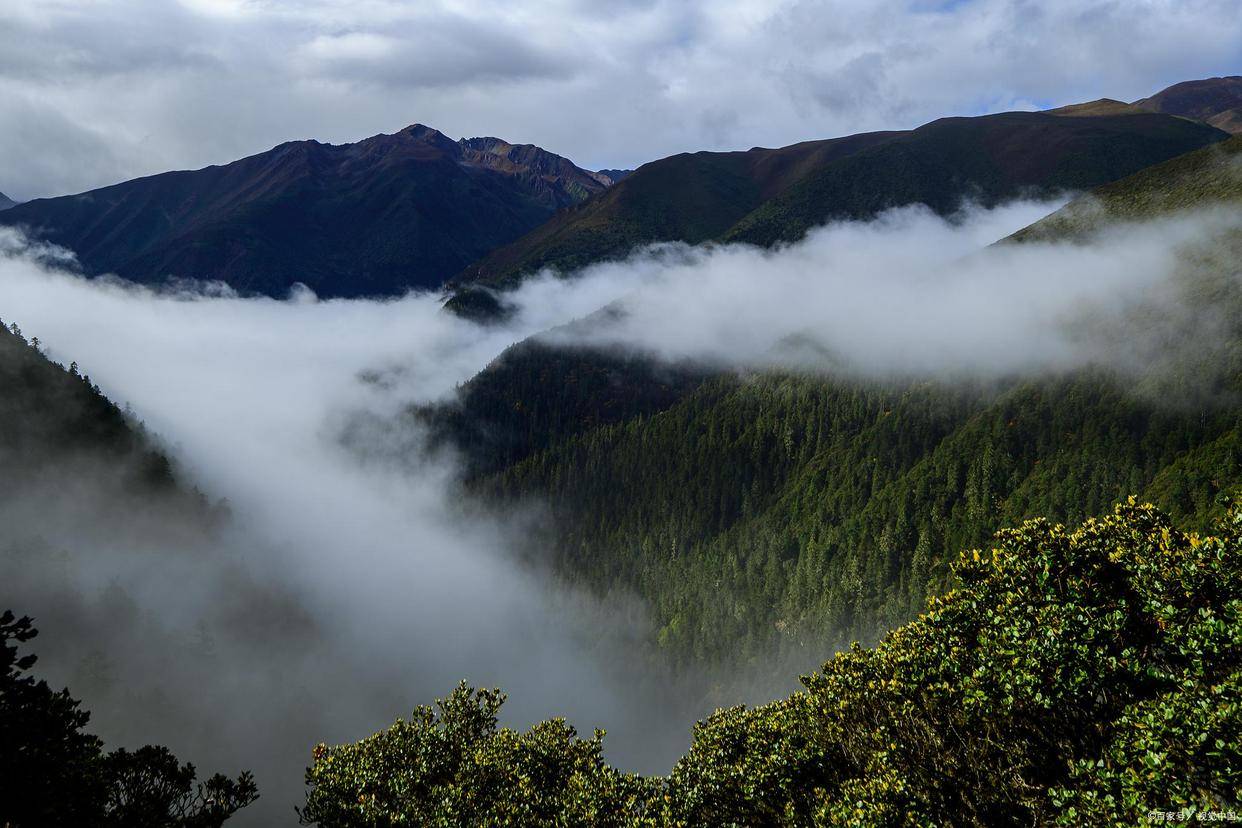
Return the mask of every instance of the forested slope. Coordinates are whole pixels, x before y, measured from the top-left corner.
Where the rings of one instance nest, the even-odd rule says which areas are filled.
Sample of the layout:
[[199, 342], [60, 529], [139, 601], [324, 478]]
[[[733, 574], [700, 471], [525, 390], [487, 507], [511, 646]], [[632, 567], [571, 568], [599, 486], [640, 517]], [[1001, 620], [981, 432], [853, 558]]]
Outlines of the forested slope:
[[[177, 541], [200, 538], [216, 526], [220, 515], [201, 494], [181, 480], [167, 454], [134, 418], [117, 407], [72, 362], [68, 368], [49, 361], [36, 338], [27, 340], [16, 324], [0, 327], [0, 824], [19, 826], [69, 825], [103, 828], [140, 825], [165, 826], [219, 825], [258, 796], [248, 772], [233, 780], [217, 775], [199, 780], [194, 765], [181, 763], [166, 747], [109, 750], [88, 728], [90, 715], [67, 689], [58, 690], [28, 674], [37, 658], [18, 650], [37, 634], [32, 619], [15, 614], [28, 610], [66, 631], [74, 628], [64, 621], [90, 605], [89, 617], [99, 635], [138, 620], [138, 612], [115, 580], [102, 599], [85, 600], [70, 587], [79, 573], [67, 571], [72, 554], [59, 545], [83, 537], [82, 546], [137, 543], [155, 538]], [[83, 569], [97, 561], [116, 561], [103, 555], [82, 557]], [[74, 642], [57, 641], [61, 658]], [[182, 551], [174, 546], [164, 551], [171, 557]]]
[[[947, 563], [954, 550], [981, 543], [998, 527], [1037, 515], [1076, 524], [1132, 493], [1150, 497], [1185, 527], [1199, 528], [1219, 512], [1218, 498], [1242, 484], [1242, 370], [1242, 304], [1237, 277], [1239, 242], [1235, 233], [1195, 264], [1179, 289], [1220, 323], [1208, 332], [1178, 331], [1179, 341], [1194, 342], [1136, 371], [1097, 366], [979, 383], [788, 373], [737, 374], [676, 369], [676, 381], [652, 382], [673, 370], [637, 356], [564, 351], [536, 342], [513, 349], [463, 388], [461, 407], [433, 415], [472, 457], [470, 490], [503, 503], [535, 499], [550, 504], [560, 571], [601, 590], [631, 588], [654, 608], [658, 644], [677, 660], [734, 663], [757, 660], [777, 649], [792, 659], [813, 658], [856, 639], [870, 640], [914, 614], [926, 595], [948, 587]], [[1146, 216], [1199, 201], [1183, 191], [1237, 170], [1234, 142], [1143, 173], [1096, 196], [1106, 200], [1118, 189], [1141, 194], [1157, 206]], [[1140, 311], [1131, 321], [1136, 333], [1151, 326]]]
[[168, 458], [136, 420], [123, 412], [80, 372], [75, 362], [66, 368], [50, 361], [42, 352], [37, 337], [27, 340], [14, 322], [9, 326], [0, 323], [0, 505], [6, 496], [28, 491], [36, 481], [58, 480], [78, 475], [89, 475], [119, 496], [183, 498], [191, 509], [203, 505], [200, 497], [180, 487]]

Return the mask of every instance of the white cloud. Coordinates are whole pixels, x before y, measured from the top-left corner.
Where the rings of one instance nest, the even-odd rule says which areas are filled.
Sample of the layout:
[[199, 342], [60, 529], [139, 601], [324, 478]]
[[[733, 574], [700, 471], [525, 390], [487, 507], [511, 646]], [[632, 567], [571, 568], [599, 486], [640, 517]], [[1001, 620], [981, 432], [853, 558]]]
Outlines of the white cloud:
[[[773, 146], [873, 129], [907, 128], [940, 116], [1068, 103], [1104, 96], [1135, 99], [1176, 81], [1242, 70], [1242, 19], [1233, 0], [1143, 3], [989, 0], [959, 3], [873, 2], [642, 0], [604, 5], [570, 0], [497, 4], [377, 0], [346, 4], [301, 0], [166, 3], [159, 0], [8, 0], [0, 10], [0, 186], [18, 199], [84, 189], [135, 175], [228, 161], [303, 136], [341, 143], [423, 121], [455, 137], [488, 134], [541, 145], [589, 167], [630, 166], [679, 151]], [[100, 148], [85, 157], [76, 152], [82, 133], [100, 137]]]
[[[21, 569], [20, 610], [46, 616], [77, 610], [80, 642], [68, 622], [45, 629], [42, 668], [57, 681], [72, 682], [92, 630], [128, 679], [123, 694], [86, 693], [97, 730], [110, 740], [164, 742], [205, 768], [256, 768], [265, 792], [252, 818], [277, 820], [298, 797], [306, 751], [314, 741], [356, 739], [465, 679], [511, 691], [510, 719], [520, 723], [560, 713], [582, 728], [609, 726], [608, 745], [620, 762], [662, 771], [685, 744], [702, 696], [683, 694], [641, 659], [642, 615], [624, 600], [601, 605], [552, 585], [514, 560], [541, 537], [528, 515], [464, 513], [451, 463], [419, 457], [420, 434], [402, 414], [410, 403], [442, 399], [514, 341], [613, 305], [619, 312], [557, 334], [575, 343], [701, 360], [725, 369], [772, 366], [905, 374], [991, 376], [1109, 361], [1123, 368], [1163, 357], [1169, 342], [1209, 348], [1215, 327], [1185, 314], [1170, 280], [1179, 246], [1242, 223], [1236, 210], [1125, 228], [1095, 244], [979, 250], [1050, 210], [1051, 204], [1020, 204], [964, 214], [953, 224], [916, 207], [892, 212], [873, 222], [832, 225], [785, 249], [664, 246], [588, 269], [573, 280], [535, 278], [515, 293], [519, 313], [505, 326], [482, 328], [442, 312], [435, 297], [415, 294], [388, 301], [242, 299], [217, 292], [170, 295], [62, 274], [56, 249], [28, 249], [11, 229], [0, 231], [0, 313], [43, 341], [55, 359], [77, 362], [114, 399], [133, 406], [210, 494], [230, 499], [236, 518], [213, 551], [111, 547], [95, 527], [84, 538], [60, 527], [58, 499], [36, 492], [30, 515], [15, 521], [11, 499], [0, 506], [0, 551], [18, 533], [37, 530], [77, 555], [73, 568], [53, 556]], [[138, 632], [107, 615], [109, 580], [123, 586], [149, 621]], [[184, 643], [203, 619], [215, 640], [220, 667], [205, 671]], [[1141, 329], [1115, 325], [1139, 301], [1157, 309]], [[86, 596], [80, 607], [59, 591], [68, 576]], [[345, 429], [369, 448], [361, 456], [344, 448]], [[1083, 337], [1082, 312], [1094, 313]]]
[[[608, 726], [614, 759], [653, 771], [666, 768], [686, 745], [701, 698], [633, 665], [646, 662], [643, 613], [623, 595], [602, 606], [517, 563], [517, 553], [539, 555], [540, 524], [526, 513], [499, 515], [463, 509], [449, 459], [417, 458], [421, 434], [412, 423], [368, 431], [368, 423], [400, 423], [406, 405], [441, 398], [515, 340], [566, 317], [534, 315], [515, 327], [484, 330], [442, 312], [437, 297], [419, 294], [388, 302], [242, 299], [217, 293], [163, 295], [105, 280], [89, 282], [56, 270], [64, 260], [53, 248], [29, 249], [8, 229], [0, 231], [0, 309], [65, 365], [74, 360], [110, 397], [133, 408], [166, 441], [194, 484], [229, 501], [234, 520], [209, 542], [181, 530], [178, 544], [151, 540], [127, 528], [136, 507], [151, 521], [153, 506], [113, 501], [80, 471], [43, 489], [23, 478], [23, 491], [0, 500], [0, 603], [40, 619], [40, 673], [81, 693], [93, 713], [92, 729], [114, 745], [165, 744], [203, 769], [255, 769], [264, 796], [238, 824], [282, 824], [301, 797], [303, 770], [315, 742], [356, 740], [448, 692], [460, 679], [509, 691], [508, 722], [520, 725], [563, 713], [585, 730]], [[116, 693], [74, 679], [94, 648], [113, 666]], [[40, 553], [15, 565], [9, 551], [34, 533], [64, 553]], [[108, 607], [118, 587], [135, 603], [138, 622]], [[200, 626], [214, 642], [210, 670], [194, 646]], [[351, 426], [352, 442], [374, 447], [362, 457], [342, 442]]]

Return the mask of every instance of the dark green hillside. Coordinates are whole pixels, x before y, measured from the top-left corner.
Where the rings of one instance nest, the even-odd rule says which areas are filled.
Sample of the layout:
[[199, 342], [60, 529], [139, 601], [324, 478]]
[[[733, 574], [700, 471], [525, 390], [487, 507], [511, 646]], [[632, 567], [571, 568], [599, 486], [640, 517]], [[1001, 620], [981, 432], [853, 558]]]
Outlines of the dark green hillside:
[[1202, 526], [1214, 513], [1217, 495], [1242, 482], [1241, 419], [1237, 411], [1182, 411], [1134, 399], [1121, 381], [1086, 373], [999, 390], [926, 384], [887, 387], [796, 376], [716, 377], [662, 412], [571, 434], [502, 472], [475, 481], [479, 490], [504, 499], [543, 495], [553, 507], [561, 568], [603, 590], [626, 585], [650, 601], [660, 626], [659, 644], [678, 659], [728, 662], [764, 658], [776, 647], [803, 659], [859, 639], [870, 640], [900, 622], [945, 584], [945, 551], [982, 542], [1001, 525], [1044, 513], [1074, 523], [1104, 511], [1129, 491], [1149, 491], [1185, 525]]
[[15, 469], [31, 469], [91, 455], [112, 462], [133, 463], [135, 482], [160, 487], [172, 487], [173, 481], [168, 459], [160, 453], [123, 413], [91, 384], [89, 378], [79, 375], [75, 363], [68, 370], [47, 360], [39, 350], [37, 339], [28, 342], [17, 328], [0, 325], [0, 464], [8, 471], [2, 478], [13, 484]]
[[[1118, 330], [1091, 330], [1115, 348], [1130, 352], [1135, 334], [1182, 346], [1161, 349], [1137, 375], [1090, 369], [973, 387], [947, 382], [885, 382], [838, 376], [670, 372], [651, 361], [528, 345], [515, 348], [463, 388], [461, 407], [434, 413], [444, 435], [458, 441], [472, 460], [470, 490], [503, 503], [541, 497], [551, 506], [560, 571], [599, 590], [629, 587], [649, 602], [658, 625], [657, 642], [673, 657], [685, 661], [756, 662], [775, 648], [803, 659], [858, 638], [869, 640], [911, 616], [926, 595], [945, 588], [947, 552], [983, 542], [997, 527], [1039, 514], [1074, 523], [1103, 512], [1127, 493], [1144, 493], [1186, 527], [1201, 527], [1219, 512], [1217, 498], [1242, 486], [1242, 301], [1235, 276], [1239, 239], [1189, 258], [1179, 283], [1189, 306], [1209, 311], [1212, 325], [1162, 318], [1159, 309], [1137, 307]], [[1143, 172], [1096, 193], [1107, 205], [1120, 192], [1145, 215], [1203, 203], [1208, 192], [1220, 198], [1242, 198], [1231, 182], [1238, 159], [1236, 138]]]
[[943, 119], [908, 132], [871, 133], [771, 150], [755, 148], [747, 152], [683, 154], [647, 164], [604, 193], [561, 213], [529, 234], [490, 253], [453, 280], [456, 285], [512, 286], [521, 276], [546, 267], [565, 272], [599, 260], [618, 257], [641, 244], [660, 241], [700, 242], [720, 239], [769, 244], [801, 237], [807, 229], [834, 218], [865, 218], [891, 207], [921, 202], [944, 214], [954, 211], [966, 197], [989, 203], [1020, 195], [1090, 188], [1227, 137], [1220, 130], [1180, 118], [1144, 113], [1122, 116], [1070, 117], [1044, 113], [1005, 113], [991, 116]]
[[1161, 163], [1094, 190], [1089, 195], [1072, 202], [1051, 215], [1012, 235], [1012, 241], [1039, 241], [1081, 238], [1111, 222], [1145, 220], [1180, 210], [1203, 208], [1224, 204], [1237, 205], [1242, 202], [1242, 136], [1235, 136], [1226, 141]]
[[703, 380], [709, 372], [690, 366], [669, 366], [638, 355], [615, 354], [588, 349], [557, 347], [533, 337], [508, 349], [462, 388], [458, 404], [421, 409], [418, 415], [431, 424], [438, 439], [470, 448], [466, 455], [474, 475], [497, 472], [558, 440], [611, 423], [649, 416], [669, 406]]
[[138, 423], [112, 403], [72, 364], [67, 368], [49, 361], [40, 351], [37, 339], [26, 340], [17, 327], [0, 325], [0, 509], [18, 497], [63, 497], [72, 505], [79, 505], [88, 511], [98, 506], [93, 499], [106, 492], [117, 500], [101, 507], [107, 511], [130, 510], [126, 519], [132, 526], [140, 514], [181, 515], [188, 526], [201, 527], [214, 519], [204, 497], [180, 482], [168, 457]]
[[470, 826], [526, 824], [620, 826], [1134, 826], [1207, 819], [1237, 811], [1242, 784], [1242, 586], [1242, 515], [1234, 510], [1209, 537], [1181, 534], [1163, 514], [1132, 501], [1072, 532], [1041, 519], [1000, 533], [988, 550], [954, 554], [951, 576], [957, 587], [873, 648], [840, 653], [803, 680], [804, 690], [762, 707], [721, 709], [695, 726], [691, 748], [666, 777], [643, 777], [618, 771], [604, 763], [602, 731], [584, 739], [562, 719], [547, 720], [522, 733], [497, 726], [503, 693], [460, 686], [447, 698], [354, 745], [315, 747], [302, 820], [326, 828], [387, 825]]

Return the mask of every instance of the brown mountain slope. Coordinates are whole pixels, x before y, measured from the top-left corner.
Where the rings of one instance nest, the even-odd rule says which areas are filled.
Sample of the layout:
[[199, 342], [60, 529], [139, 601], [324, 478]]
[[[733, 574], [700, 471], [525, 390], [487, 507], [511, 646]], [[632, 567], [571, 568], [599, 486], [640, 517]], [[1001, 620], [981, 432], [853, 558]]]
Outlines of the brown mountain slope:
[[537, 147], [483, 137], [454, 142], [436, 130], [416, 124], [395, 134], [375, 136], [353, 144], [333, 145], [310, 141], [292, 142], [226, 165], [155, 175], [72, 196], [36, 200], [5, 210], [0, 223], [24, 226], [40, 238], [74, 249], [88, 274], [112, 272], [138, 282], [157, 283], [170, 276], [223, 281], [239, 290], [281, 296], [297, 281], [325, 296], [392, 295], [412, 287], [435, 288], [470, 262], [542, 224], [558, 210], [604, 190], [610, 180]]
[[1149, 111], [1177, 115], [1205, 122], [1231, 133], [1242, 133], [1242, 76], [1227, 76], [1182, 82], [1169, 87], [1149, 97], [1134, 102], [1134, 106]]

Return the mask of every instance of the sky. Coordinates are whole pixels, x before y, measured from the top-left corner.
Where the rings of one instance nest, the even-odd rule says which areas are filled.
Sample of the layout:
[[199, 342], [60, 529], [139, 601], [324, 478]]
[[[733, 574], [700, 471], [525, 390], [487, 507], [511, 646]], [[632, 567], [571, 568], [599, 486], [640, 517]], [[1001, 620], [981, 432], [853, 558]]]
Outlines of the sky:
[[494, 4], [441, 0], [355, 0], [3, 0], [0, 13], [0, 191], [19, 200], [81, 191], [142, 175], [227, 162], [297, 138], [344, 143], [421, 121], [455, 138], [486, 135], [543, 146], [589, 168], [630, 167], [677, 152], [773, 146], [875, 129], [909, 128], [945, 115], [1039, 108], [1105, 97], [1133, 100], [1182, 80], [1242, 72], [1242, 18], [1237, 0], [965, 0], [712, 0], [515, 0]]

